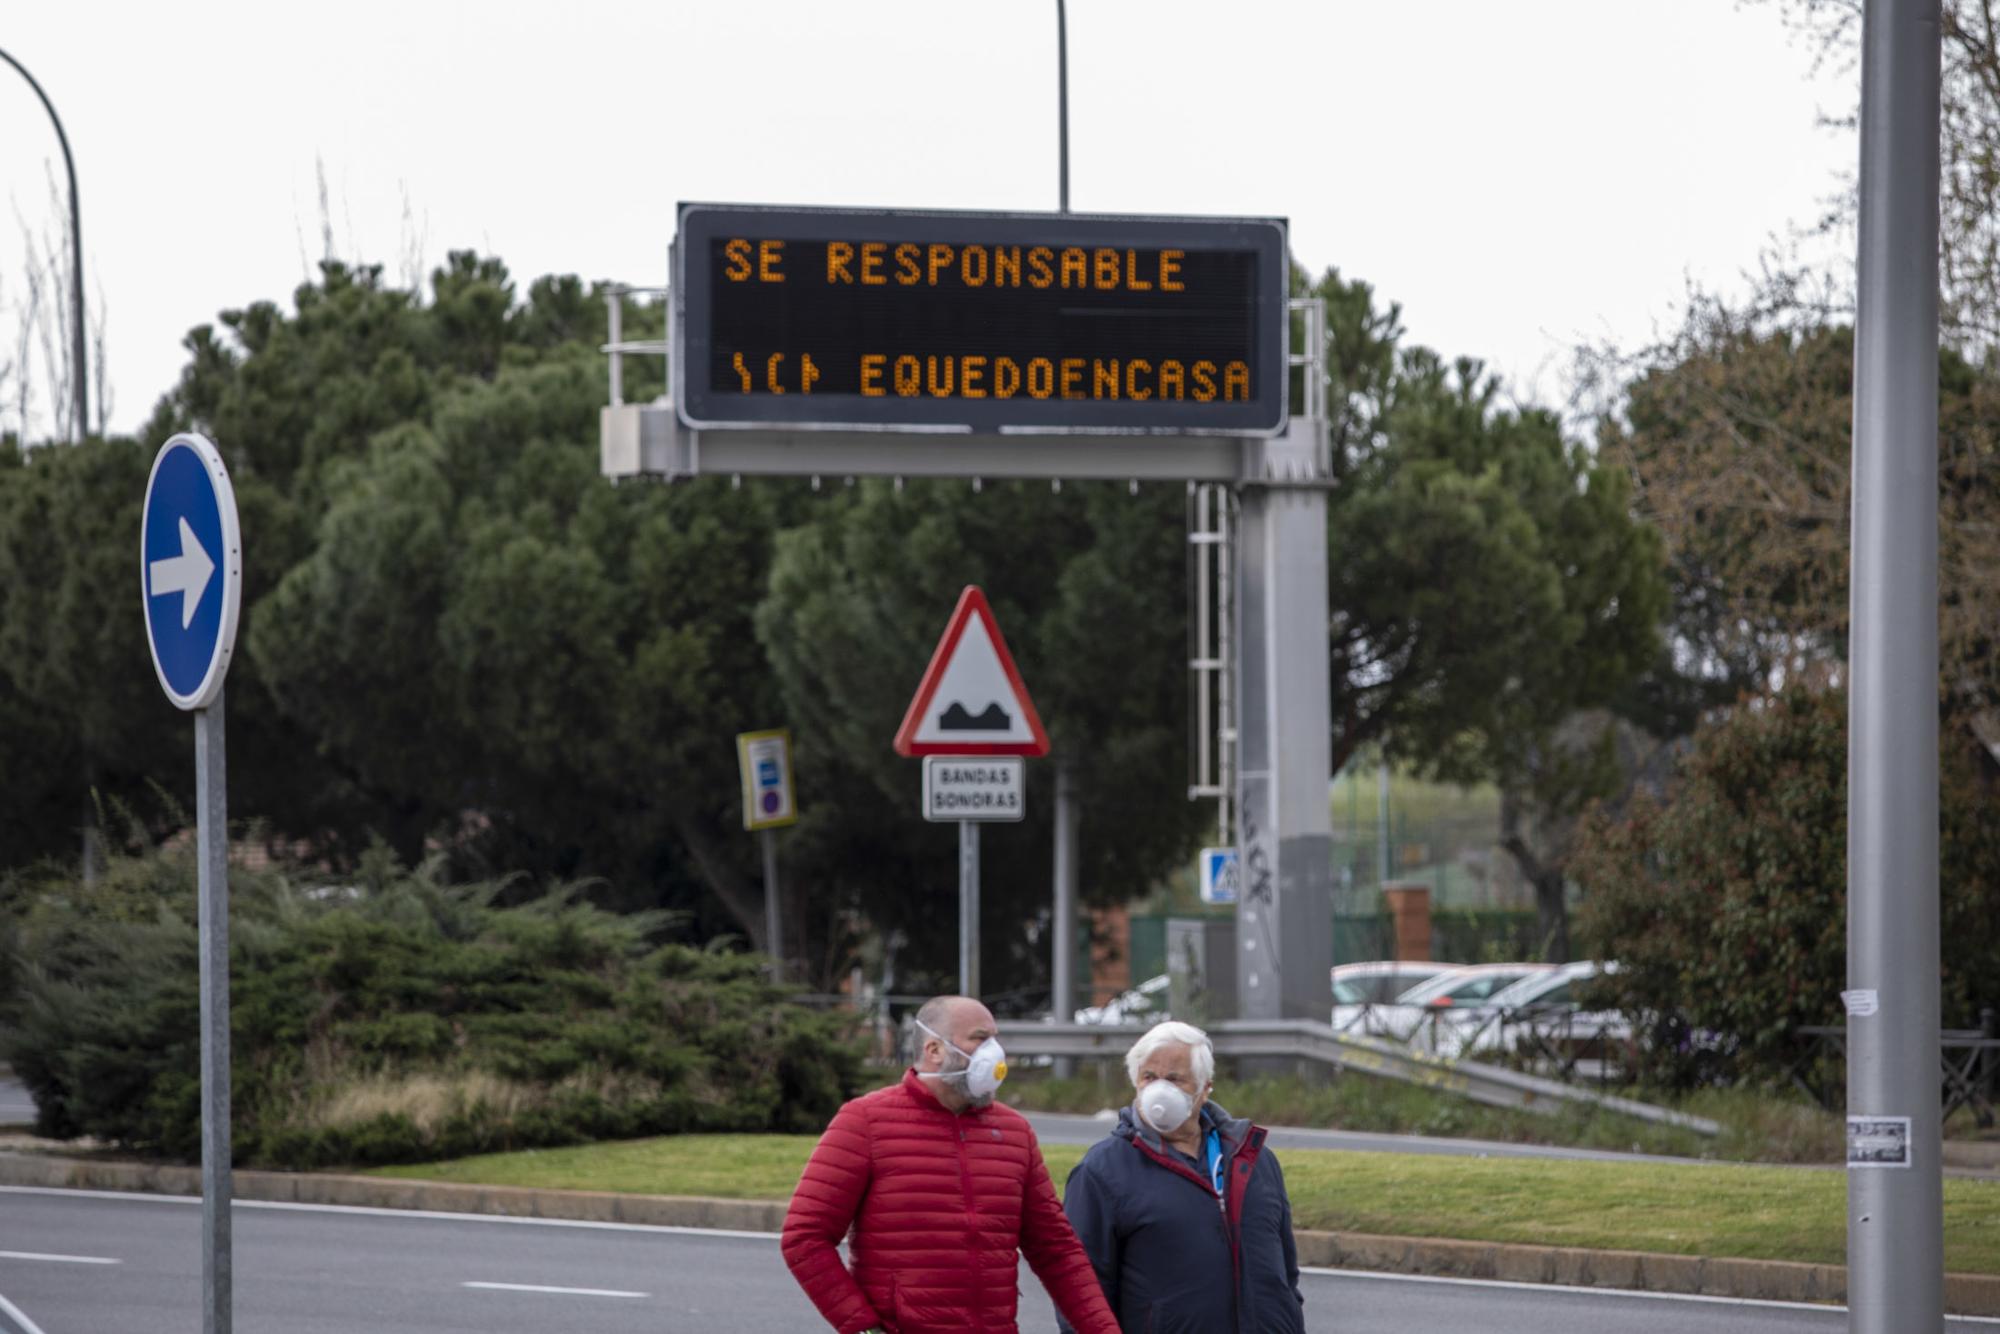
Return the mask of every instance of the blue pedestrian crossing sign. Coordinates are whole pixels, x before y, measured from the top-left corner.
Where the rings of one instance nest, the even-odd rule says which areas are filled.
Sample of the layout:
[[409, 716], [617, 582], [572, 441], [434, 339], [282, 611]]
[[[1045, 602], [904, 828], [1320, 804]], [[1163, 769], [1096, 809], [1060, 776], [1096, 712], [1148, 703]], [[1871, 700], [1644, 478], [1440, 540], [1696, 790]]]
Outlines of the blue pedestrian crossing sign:
[[1233, 847], [1212, 847], [1201, 849], [1198, 861], [1198, 871], [1200, 898], [1206, 904], [1230, 904], [1238, 901], [1238, 850]]
[[199, 434], [181, 433], [167, 440], [155, 458], [146, 493], [142, 518], [141, 587], [149, 641], [157, 676], [169, 700], [184, 710], [204, 709], [220, 692], [233, 650], [240, 603], [242, 560], [240, 531], [234, 494], [223, 460], [213, 444]]

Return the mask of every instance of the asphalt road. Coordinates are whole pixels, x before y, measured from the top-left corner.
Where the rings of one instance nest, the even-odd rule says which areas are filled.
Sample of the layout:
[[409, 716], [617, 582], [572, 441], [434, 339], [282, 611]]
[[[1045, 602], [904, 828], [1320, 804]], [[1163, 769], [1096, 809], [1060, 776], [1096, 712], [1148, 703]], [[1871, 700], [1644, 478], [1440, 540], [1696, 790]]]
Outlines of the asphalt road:
[[[639, 1331], [699, 1331], [717, 1334], [804, 1334], [823, 1325], [784, 1269], [773, 1236], [316, 1207], [239, 1204], [235, 1212], [235, 1328], [243, 1334], [380, 1334], [388, 1330], [448, 1334], [635, 1334]], [[199, 1203], [179, 1198], [0, 1188], [0, 1332], [22, 1334], [195, 1334], [201, 1324]], [[1309, 1329], [1347, 1334], [1418, 1334], [1459, 1329], [1491, 1334], [1702, 1334], [1723, 1327], [1735, 1334], [1832, 1334], [1846, 1327], [1838, 1310], [1315, 1271], [1303, 1278]], [[1023, 1270], [1022, 1328], [1053, 1330], [1053, 1311], [1039, 1284]], [[1953, 1328], [2000, 1327], [2000, 1321], [1953, 1321]]]

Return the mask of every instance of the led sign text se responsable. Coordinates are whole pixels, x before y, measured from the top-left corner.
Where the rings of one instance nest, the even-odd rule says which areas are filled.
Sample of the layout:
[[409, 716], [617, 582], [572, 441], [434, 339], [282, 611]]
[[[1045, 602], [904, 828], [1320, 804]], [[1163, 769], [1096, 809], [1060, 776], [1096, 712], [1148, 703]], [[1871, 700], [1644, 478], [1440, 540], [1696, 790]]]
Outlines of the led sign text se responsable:
[[1090, 430], [1262, 435], [1282, 429], [1286, 414], [1284, 225], [1277, 221], [737, 208], [685, 204], [675, 253], [680, 320], [675, 394], [684, 420], [694, 427], [773, 425], [1049, 431]]

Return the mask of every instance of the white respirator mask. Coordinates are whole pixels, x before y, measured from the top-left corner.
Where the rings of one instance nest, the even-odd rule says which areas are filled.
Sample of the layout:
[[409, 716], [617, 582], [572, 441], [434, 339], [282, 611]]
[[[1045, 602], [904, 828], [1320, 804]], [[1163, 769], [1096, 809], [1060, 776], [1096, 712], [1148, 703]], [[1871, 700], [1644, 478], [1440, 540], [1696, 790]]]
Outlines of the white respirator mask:
[[921, 1077], [960, 1082], [970, 1096], [976, 1099], [991, 1098], [1007, 1076], [1005, 1053], [997, 1038], [987, 1038], [969, 1055], [920, 1020], [915, 1025], [938, 1040], [965, 1064], [958, 1069], [924, 1073]]
[[1164, 1079], [1155, 1079], [1147, 1084], [1138, 1094], [1135, 1103], [1139, 1116], [1153, 1129], [1161, 1134], [1171, 1134], [1185, 1124], [1194, 1111], [1194, 1103], [1191, 1096], [1172, 1082]]

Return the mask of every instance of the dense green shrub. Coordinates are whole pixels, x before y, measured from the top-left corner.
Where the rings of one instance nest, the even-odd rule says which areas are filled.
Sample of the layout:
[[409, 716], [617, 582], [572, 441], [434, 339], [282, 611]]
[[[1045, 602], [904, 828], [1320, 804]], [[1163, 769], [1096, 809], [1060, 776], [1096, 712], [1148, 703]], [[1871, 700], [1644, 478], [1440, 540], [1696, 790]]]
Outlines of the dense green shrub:
[[[1846, 961], [1846, 699], [1844, 694], [1795, 688], [1743, 706], [1697, 735], [1664, 801], [1639, 799], [1617, 820], [1598, 813], [1587, 822], [1569, 872], [1585, 887], [1578, 934], [1596, 957], [1619, 960], [1621, 971], [1593, 987], [1598, 998], [1638, 1018], [1650, 1040], [1638, 1055], [1644, 1074], [1659, 1082], [1779, 1081], [1814, 1052], [1801, 1026], [1842, 1024]], [[1981, 1007], [2000, 1005], [2000, 805], [1977, 769], [1973, 752], [1947, 732], [1941, 756], [1940, 853], [1944, 1026], [1974, 1027]]]
[[[805, 1011], [763, 976], [761, 958], [659, 941], [672, 924], [661, 917], [606, 915], [559, 889], [521, 907], [494, 907], [496, 886], [444, 887], [429, 873], [373, 864], [352, 885], [303, 887], [279, 873], [232, 870], [233, 1145], [240, 1163], [287, 1167], [387, 1162], [623, 1136], [691, 1131], [816, 1131], [862, 1080], [859, 1052], [838, 1016]], [[4, 1054], [37, 1099], [39, 1133], [64, 1138], [86, 1135], [183, 1159], [199, 1154], [198, 976], [192, 856], [173, 852], [120, 860], [91, 888], [60, 877], [16, 877], [2, 889], [15, 990], [6, 1002]]]

